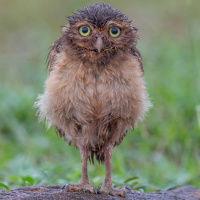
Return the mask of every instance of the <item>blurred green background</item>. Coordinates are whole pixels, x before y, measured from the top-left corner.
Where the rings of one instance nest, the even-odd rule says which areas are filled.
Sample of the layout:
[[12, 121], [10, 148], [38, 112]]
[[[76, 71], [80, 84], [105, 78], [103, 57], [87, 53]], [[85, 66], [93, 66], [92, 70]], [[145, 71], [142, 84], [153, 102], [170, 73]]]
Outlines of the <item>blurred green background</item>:
[[[130, 131], [120, 146], [115, 148], [112, 159], [112, 179], [115, 186], [125, 184], [142, 191], [152, 191], [156, 189], [165, 189], [180, 185], [192, 184], [200, 189], [200, 77], [200, 0], [170, 0], [166, 1], [154, 0], [143, 1], [139, 0], [106, 0], [101, 2], [108, 3], [124, 12], [139, 30], [140, 39], [137, 45], [144, 59], [145, 78], [147, 82], [147, 87], [154, 106], [144, 121], [138, 125], [134, 133]], [[60, 36], [60, 26], [67, 24], [66, 17], [84, 6], [98, 2], [94, 0], [59, 0], [55, 1], [51, 0], [17, 0], [13, 1], [1, 0], [0, 5], [0, 189], [21, 187], [31, 185], [64, 184], [68, 182], [77, 183], [81, 175], [81, 161], [79, 153], [74, 147], [67, 146], [63, 140], [56, 135], [53, 128], [47, 131], [43, 122], [39, 124], [33, 106], [38, 94], [43, 92], [43, 85], [48, 73], [46, 69], [46, 60], [50, 45]], [[105, 172], [104, 167], [96, 162], [94, 166], [89, 165], [89, 171], [90, 181], [96, 186], [102, 184]]]

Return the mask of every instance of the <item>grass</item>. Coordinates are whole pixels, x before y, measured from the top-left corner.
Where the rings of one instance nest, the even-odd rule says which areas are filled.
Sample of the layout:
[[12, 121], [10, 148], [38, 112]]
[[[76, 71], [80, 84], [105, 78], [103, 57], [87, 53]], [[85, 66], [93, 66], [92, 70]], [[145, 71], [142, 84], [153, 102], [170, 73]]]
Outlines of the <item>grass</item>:
[[[111, 4], [127, 14], [139, 28], [141, 37], [138, 46], [143, 57], [147, 85], [154, 107], [143, 122], [139, 124], [134, 132], [130, 131], [120, 146], [115, 148], [112, 159], [112, 179], [115, 186], [123, 184], [142, 191], [153, 191], [159, 189], [165, 189], [180, 185], [191, 184], [200, 189], [200, 150], [199, 146], [200, 140], [200, 128], [198, 121], [200, 100], [200, 59], [199, 55], [200, 49], [200, 34], [198, 18], [200, 5], [197, 1], [171, 1], [163, 2], [152, 0], [145, 4], [138, 0], [133, 2], [126, 0], [126, 4], [119, 1]], [[31, 185], [58, 184], [62, 185], [68, 182], [76, 183], [80, 179], [81, 173], [80, 156], [78, 151], [73, 147], [69, 147], [55, 133], [53, 128], [47, 131], [43, 123], [39, 124], [33, 106], [38, 94], [43, 91], [43, 84], [47, 76], [45, 65], [48, 48], [59, 35], [59, 25], [66, 24], [65, 17], [75, 10], [93, 2], [92, 0], [74, 2], [61, 0], [57, 1], [37, 1], [28, 2], [24, 0], [17, 0], [13, 2], [2, 0], [0, 10], [1, 29], [0, 38], [0, 134], [0, 189], [9, 189]], [[104, 166], [97, 164], [89, 166], [90, 181], [96, 186], [102, 184], [105, 171]]]

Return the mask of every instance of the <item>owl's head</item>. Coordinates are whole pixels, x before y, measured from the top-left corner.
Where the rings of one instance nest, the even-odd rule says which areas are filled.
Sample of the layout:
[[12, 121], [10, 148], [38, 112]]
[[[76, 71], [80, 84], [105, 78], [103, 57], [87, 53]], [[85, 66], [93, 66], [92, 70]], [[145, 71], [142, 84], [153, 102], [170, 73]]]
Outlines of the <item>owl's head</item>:
[[131, 50], [136, 43], [137, 37], [137, 29], [131, 25], [131, 21], [129, 21], [127, 17], [117, 9], [113, 9], [110, 5], [96, 3], [98, 4], [90, 5], [80, 10], [72, 16], [68, 17], [69, 25], [64, 28], [65, 35], [67, 39], [67, 43], [72, 51], [74, 55], [76, 55], [84, 62], [88, 62], [92, 64], [103, 65], [107, 64], [111, 58], [120, 54], [125, 53]]

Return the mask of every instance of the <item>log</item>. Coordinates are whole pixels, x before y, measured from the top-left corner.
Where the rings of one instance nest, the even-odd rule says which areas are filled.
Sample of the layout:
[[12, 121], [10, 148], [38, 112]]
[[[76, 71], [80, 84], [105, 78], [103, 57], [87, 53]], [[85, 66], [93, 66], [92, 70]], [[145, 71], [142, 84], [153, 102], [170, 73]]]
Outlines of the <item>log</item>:
[[2, 190], [0, 192], [0, 200], [125, 200], [123, 199], [132, 200], [200, 200], [200, 190], [195, 189], [193, 186], [186, 186], [177, 188], [172, 190], [156, 192], [148, 193], [142, 193], [138, 191], [131, 191], [127, 192], [126, 198], [124, 198], [116, 196], [112, 196], [105, 194], [92, 194], [81, 192], [67, 192], [61, 188], [63, 187], [61, 186], [56, 186], [52, 185], [54, 186], [37, 186], [25, 187], [8, 191]]

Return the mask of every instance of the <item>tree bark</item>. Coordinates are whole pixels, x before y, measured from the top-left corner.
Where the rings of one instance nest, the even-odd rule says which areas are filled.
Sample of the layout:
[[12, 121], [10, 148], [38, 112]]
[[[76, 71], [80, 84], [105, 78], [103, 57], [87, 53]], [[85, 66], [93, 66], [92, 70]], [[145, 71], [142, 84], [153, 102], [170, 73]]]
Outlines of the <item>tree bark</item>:
[[126, 198], [124, 198], [116, 196], [112, 196], [105, 194], [92, 194], [81, 192], [65, 192], [65, 190], [63, 190], [61, 186], [33, 186], [31, 187], [25, 187], [8, 191], [2, 190], [0, 192], [0, 200], [122, 200], [126, 199], [131, 200], [200, 200], [200, 190], [195, 189], [193, 186], [187, 186], [181, 187], [171, 190], [158, 192], [146, 193], [142, 193], [138, 191], [131, 191], [127, 193]]

